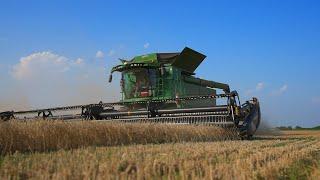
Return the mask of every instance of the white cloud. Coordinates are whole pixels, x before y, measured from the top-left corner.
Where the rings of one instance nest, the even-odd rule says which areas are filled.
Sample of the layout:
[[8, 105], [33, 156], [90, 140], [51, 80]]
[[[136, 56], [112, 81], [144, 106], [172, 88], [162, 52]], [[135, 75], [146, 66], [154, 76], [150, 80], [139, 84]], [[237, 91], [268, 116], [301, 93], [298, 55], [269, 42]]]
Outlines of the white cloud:
[[65, 72], [69, 70], [71, 65], [70, 61], [66, 57], [58, 55], [48, 51], [44, 51], [46, 52], [39, 52], [29, 55], [30, 56], [20, 58], [20, 62], [13, 67], [12, 72], [13, 77], [17, 79], [21, 79], [32, 78], [35, 76], [41, 76], [41, 73], [60, 72]]
[[254, 89], [250, 89], [246, 91], [246, 94], [249, 95], [260, 91], [264, 89], [265, 85], [263, 82], [259, 82]]
[[[37, 52], [21, 58], [19, 62], [11, 68], [12, 83], [17, 85], [15, 86], [6, 86], [5, 89], [10, 92], [15, 89], [22, 89], [27, 98], [31, 100], [31, 106], [40, 107], [47, 107], [61, 105], [67, 105], [87, 103], [94, 103], [103, 100], [104, 102], [110, 99], [114, 101], [118, 100], [120, 93], [119, 87], [117, 83], [109, 84], [106, 88], [106, 78], [105, 76], [106, 70], [99, 65], [87, 63], [85, 67], [82, 65], [86, 62], [81, 58], [73, 59], [47, 51], [45, 52]], [[4, 102], [2, 97], [6, 97], [0, 93], [0, 104]], [[15, 104], [20, 102], [9, 102], [5, 104]], [[114, 77], [116, 80], [117, 76]]]
[[311, 100], [311, 102], [316, 104], [320, 104], [320, 96], [318, 97], [313, 97]]
[[72, 67], [78, 66], [84, 64], [84, 60], [81, 58], [79, 58], [75, 60], [71, 60], [63, 56], [56, 54], [53, 53], [49, 51], [43, 51], [45, 52], [40, 52], [34, 53], [28, 56], [20, 58], [20, 62], [18, 64], [14, 65], [11, 72], [14, 78], [19, 80], [26, 79], [36, 78], [38, 76], [42, 76], [45, 74], [51, 74], [56, 76], [58, 74], [56, 73], [61, 73], [69, 71]]
[[110, 57], [114, 55], [115, 54], [115, 50], [111, 49], [108, 53], [107, 55]]
[[272, 92], [271, 95], [275, 96], [283, 94], [288, 90], [288, 86], [289, 85], [285, 84], [283, 85], [278, 89]]
[[259, 91], [263, 89], [265, 85], [263, 82], [259, 82], [256, 86], [256, 90]]
[[104, 58], [104, 53], [100, 50], [99, 49], [96, 53], [96, 58]]
[[283, 93], [287, 91], [288, 87], [286, 84], [282, 86], [279, 90], [280, 93]]
[[83, 65], [84, 64], [84, 60], [81, 58], [76, 59], [74, 62], [73, 60], [73, 64], [78, 65]]
[[146, 43], [142, 46], [146, 49], [151, 45], [147, 42], [148, 43]]

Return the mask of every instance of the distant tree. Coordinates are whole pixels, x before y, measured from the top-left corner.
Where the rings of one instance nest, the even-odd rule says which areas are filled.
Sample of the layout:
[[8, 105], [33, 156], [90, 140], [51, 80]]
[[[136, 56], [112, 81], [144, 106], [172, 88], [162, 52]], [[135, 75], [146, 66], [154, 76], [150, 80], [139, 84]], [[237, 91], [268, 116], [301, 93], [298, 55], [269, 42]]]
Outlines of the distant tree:
[[304, 129], [302, 127], [298, 126], [296, 126], [295, 129]]
[[287, 126], [281, 126], [276, 128], [279, 128], [277, 129], [284, 130], [292, 130], [292, 127], [291, 126], [285, 127]]
[[320, 130], [320, 126], [316, 126], [311, 129], [317, 130]]

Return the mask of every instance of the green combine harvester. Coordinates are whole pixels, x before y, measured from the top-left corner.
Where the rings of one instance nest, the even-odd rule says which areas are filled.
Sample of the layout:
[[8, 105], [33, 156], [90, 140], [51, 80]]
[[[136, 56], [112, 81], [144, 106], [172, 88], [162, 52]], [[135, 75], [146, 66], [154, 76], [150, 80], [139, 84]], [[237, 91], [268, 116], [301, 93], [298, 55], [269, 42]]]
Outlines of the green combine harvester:
[[[197, 78], [194, 72], [206, 56], [187, 47], [182, 52], [176, 53], [154, 53], [135, 57], [130, 60], [125, 60], [121, 59], [121, 64], [112, 68], [109, 78], [109, 82], [112, 83], [112, 74], [116, 72], [122, 73], [120, 82], [122, 98], [119, 102], [111, 103], [102, 103], [61, 107], [23, 111], [8, 111], [0, 113], [0, 118], [4, 121], [12, 119], [28, 119], [38, 117], [46, 119], [58, 119], [69, 120], [73, 119], [102, 120], [121, 122], [138, 123], [161, 123], [184, 124], [214, 125], [238, 130], [240, 138], [247, 139], [251, 139], [260, 124], [261, 116], [259, 102], [255, 97], [241, 105], [237, 91], [230, 91], [229, 85], [223, 83]], [[225, 99], [225, 104], [217, 104], [217, 99]], [[54, 115], [57, 111], [69, 112], [69, 114], [61, 113]], [[222, 90], [223, 93], [217, 95], [217, 90]]]

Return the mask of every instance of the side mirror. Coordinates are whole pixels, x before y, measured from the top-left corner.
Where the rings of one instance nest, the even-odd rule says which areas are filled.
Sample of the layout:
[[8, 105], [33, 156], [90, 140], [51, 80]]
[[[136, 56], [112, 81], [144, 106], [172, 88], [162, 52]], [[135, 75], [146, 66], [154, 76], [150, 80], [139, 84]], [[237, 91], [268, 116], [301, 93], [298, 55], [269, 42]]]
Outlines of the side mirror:
[[112, 74], [110, 74], [109, 77], [109, 81], [107, 82], [111, 83], [112, 81]]

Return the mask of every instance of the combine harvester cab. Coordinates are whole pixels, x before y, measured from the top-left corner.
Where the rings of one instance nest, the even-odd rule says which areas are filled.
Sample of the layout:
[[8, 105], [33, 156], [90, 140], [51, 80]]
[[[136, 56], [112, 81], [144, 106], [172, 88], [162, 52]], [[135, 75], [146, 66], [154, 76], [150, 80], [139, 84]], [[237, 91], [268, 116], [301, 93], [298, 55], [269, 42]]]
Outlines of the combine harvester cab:
[[[113, 73], [117, 72], [121, 73], [121, 82], [120, 82], [122, 98], [119, 102], [111, 103], [103, 103], [62, 107], [15, 112], [11, 111], [0, 113], [0, 119], [6, 120], [26, 114], [36, 114], [48, 119], [74, 119], [78, 118], [115, 121], [120, 122], [141, 123], [145, 122], [160, 123], [191, 124], [212, 125], [236, 129], [242, 139], [250, 139], [254, 134], [260, 123], [261, 116], [259, 102], [257, 98], [247, 101], [243, 104], [240, 103], [240, 99], [236, 91], [230, 91], [229, 85], [223, 83], [197, 78], [194, 72], [206, 57], [206, 56], [187, 47], [182, 52], [174, 53], [154, 53], [135, 57], [130, 60], [121, 60], [121, 64], [112, 68], [109, 80], [111, 82]], [[65, 115], [54, 116], [52, 112], [61, 111], [77, 110], [80, 109], [82, 113]], [[225, 104], [218, 104], [221, 100], [217, 99], [225, 99]], [[217, 90], [221, 90], [224, 92], [217, 95]]]

